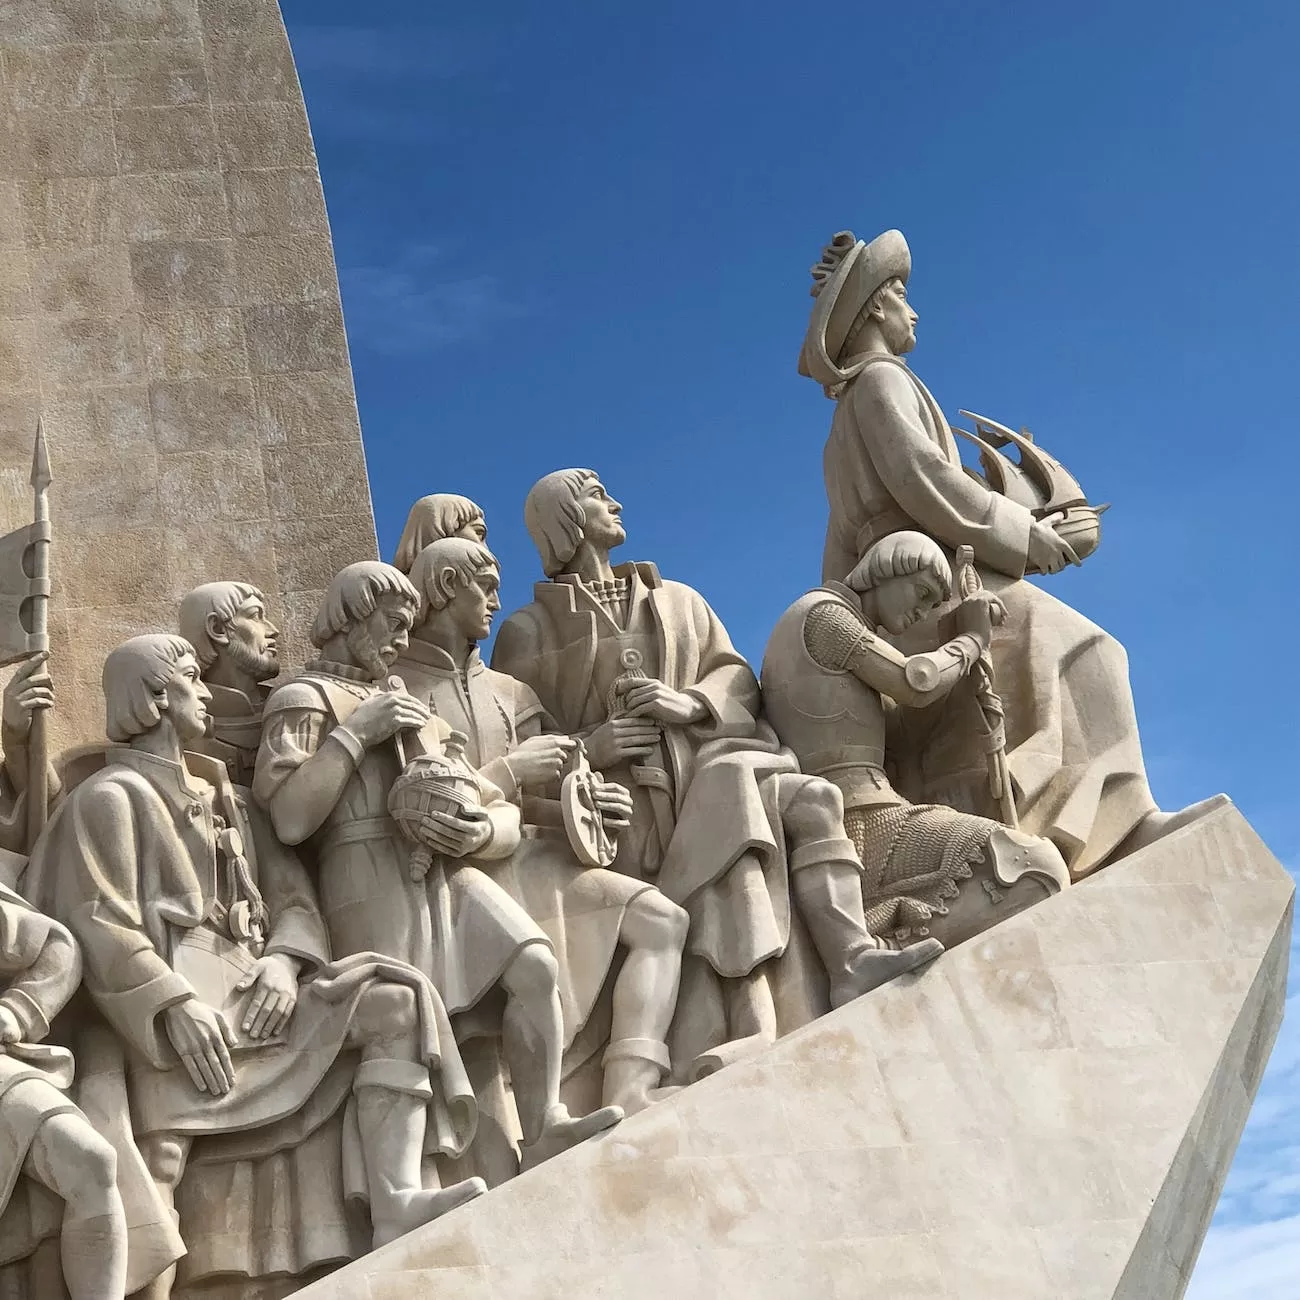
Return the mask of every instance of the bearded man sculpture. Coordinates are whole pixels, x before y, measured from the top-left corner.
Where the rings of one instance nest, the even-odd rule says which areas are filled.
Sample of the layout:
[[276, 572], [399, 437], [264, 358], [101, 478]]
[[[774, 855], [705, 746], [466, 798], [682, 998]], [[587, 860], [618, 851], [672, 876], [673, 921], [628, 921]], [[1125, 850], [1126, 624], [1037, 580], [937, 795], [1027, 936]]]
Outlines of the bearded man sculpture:
[[[369, 1205], [375, 1247], [430, 1220], [486, 1189], [478, 1179], [441, 1190], [423, 1188], [421, 1158], [426, 1148], [461, 1154], [473, 1135], [473, 1102], [445, 1012], [426, 976], [374, 952], [332, 963], [314, 891], [300, 864], [279, 845], [262, 815], [229, 780], [223, 764], [185, 750], [205, 733], [207, 693], [192, 646], [176, 636], [148, 635], [132, 638], [108, 654], [103, 675], [110, 748], [108, 764], [72, 790], [37, 845], [30, 869], [49, 885], [55, 912], [81, 944], [89, 997], [130, 1048], [128, 1083], [131, 1130], [163, 1200], [170, 1205], [188, 1165], [248, 1161], [295, 1149], [302, 1157], [288, 1173], [298, 1187], [295, 1241], [322, 1244], [321, 1225], [305, 1218], [332, 1187]], [[252, 1207], [205, 1197], [179, 1214], [182, 1235], [216, 1256], [211, 1271], [256, 1278], [268, 1253], [278, 1259], [271, 1271], [296, 1272], [258, 1240], [268, 1227], [253, 1217], [236, 1233], [231, 1224]], [[343, 1168], [346, 1187], [338, 1188], [339, 1146], [329, 1153], [312, 1138], [346, 1109]], [[353, 1254], [346, 1244], [304, 1260], [303, 1270]], [[168, 1296], [174, 1281], [170, 1270], [149, 1283], [148, 1297]], [[190, 1260], [186, 1280], [207, 1277]]]
[[[1026, 572], [1053, 573], [1078, 559], [1050, 516], [1042, 519], [963, 470], [951, 430], [939, 405], [902, 359], [915, 345], [916, 314], [907, 299], [911, 254], [900, 231], [888, 231], [867, 245], [846, 231], [836, 236], [813, 271], [815, 304], [799, 362], [800, 373], [817, 381], [837, 404], [823, 460], [830, 509], [822, 578], [842, 581], [875, 542], [901, 529], [925, 532], [949, 549], [970, 545], [984, 585], [1000, 597], [1008, 615], [994, 631], [992, 652], [1006, 713], [1008, 762], [1022, 829], [1053, 840], [1076, 878], [1206, 813], [1214, 799], [1173, 814], [1158, 810], [1145, 773], [1124, 650], [1114, 639], [1068, 606], [1023, 579]], [[914, 798], [982, 811], [985, 757], [953, 712], [941, 707], [919, 721], [910, 741], [922, 785], [906, 792]]]
[[389, 672], [408, 641], [420, 600], [407, 578], [392, 566], [368, 560], [345, 567], [330, 584], [310, 635], [322, 655], [268, 700], [253, 790], [285, 843], [304, 846], [316, 869], [329, 936], [336, 955], [378, 949], [428, 973], [454, 1016], [471, 1012], [491, 1018], [503, 1036], [523, 1132], [522, 1165], [535, 1164], [618, 1122], [624, 1113], [614, 1105], [573, 1117], [559, 1098], [563, 1031], [557, 964], [550, 942], [522, 908], [478, 865], [510, 857], [520, 842], [519, 810], [488, 782], [482, 782], [476, 817], [436, 813], [437, 856], [426, 874], [411, 871], [412, 846], [390, 813], [388, 798], [410, 755], [440, 752], [448, 729]]

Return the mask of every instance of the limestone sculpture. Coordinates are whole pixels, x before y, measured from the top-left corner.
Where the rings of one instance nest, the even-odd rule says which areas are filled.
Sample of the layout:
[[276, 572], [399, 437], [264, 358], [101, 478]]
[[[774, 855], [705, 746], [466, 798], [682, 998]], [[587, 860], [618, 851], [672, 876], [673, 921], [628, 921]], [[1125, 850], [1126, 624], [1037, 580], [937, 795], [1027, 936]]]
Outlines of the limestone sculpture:
[[[970, 545], [984, 585], [1002, 601], [1008, 615], [994, 630], [992, 643], [1006, 714], [1008, 762], [1023, 830], [1053, 840], [1076, 879], [1205, 813], [1207, 804], [1169, 813], [1158, 810], [1147, 783], [1123, 648], [1103, 630], [1023, 577], [1028, 573], [1054, 574], [1079, 558], [1057, 526], [1068, 522], [1058, 512], [1040, 516], [963, 469], [952, 432], [937, 402], [902, 359], [915, 347], [917, 316], [906, 295], [912, 256], [903, 235], [894, 229], [865, 244], [846, 231], [836, 235], [813, 270], [815, 305], [799, 359], [800, 372], [820, 383], [836, 405], [823, 461], [830, 509], [822, 578], [842, 581], [874, 543], [900, 529], [923, 531], [948, 548]], [[985, 762], [968, 726], [944, 707], [906, 720], [915, 774], [908, 797], [984, 811]], [[1061, 704], [1071, 698], [1088, 699], [1088, 727]], [[932, 639], [932, 630], [917, 626], [915, 636]]]
[[463, 496], [443, 493], [427, 495], [416, 501], [410, 510], [395, 552], [394, 566], [408, 576], [416, 559], [428, 545], [445, 538], [460, 538], [486, 545], [487, 529], [484, 512], [475, 502]]
[[886, 698], [919, 710], [939, 704], [979, 663], [1003, 611], [999, 601], [982, 591], [961, 602], [950, 617], [944, 644], [932, 652], [904, 656], [875, 630], [899, 636], [952, 596], [952, 575], [940, 546], [923, 535], [902, 530], [877, 542], [843, 582], [832, 580], [799, 598], [778, 621], [765, 654], [761, 679], [765, 714], [782, 740], [795, 752], [802, 770], [834, 781], [845, 801], [845, 826], [863, 864], [866, 914], [875, 933], [902, 942], [918, 934], [933, 934], [950, 947], [1070, 883], [1068, 870], [1053, 842], [941, 805], [911, 805], [896, 793], [886, 773]]
[[[406, 644], [420, 604], [416, 591], [398, 570], [372, 560], [345, 567], [331, 583], [311, 633], [321, 657], [268, 700], [253, 789], [284, 843], [307, 846], [320, 886], [323, 909], [335, 955], [379, 950], [430, 974], [452, 1015], [476, 1010], [501, 1026], [523, 1133], [521, 1161], [527, 1167], [617, 1123], [623, 1112], [612, 1105], [575, 1118], [559, 1100], [563, 1032], [557, 965], [550, 942], [520, 906], [478, 864], [509, 858], [520, 842], [519, 811], [486, 781], [480, 783], [481, 805], [460, 815], [442, 810], [430, 814], [429, 834], [437, 852], [425, 874], [411, 870], [412, 848], [388, 813], [390, 792], [413, 754], [441, 751], [443, 738], [429, 709], [388, 674]], [[504, 993], [504, 1010], [489, 994]]]
[[[558, 961], [566, 1048], [588, 1024], [620, 948], [625, 956], [612, 987], [610, 1040], [603, 1052], [603, 1100], [632, 1114], [649, 1104], [670, 1067], [667, 1039], [675, 1008], [688, 917], [649, 881], [580, 862], [569, 842], [558, 797], [561, 777], [574, 760], [576, 741], [550, 732], [542, 705], [530, 686], [484, 666], [477, 649], [499, 607], [499, 573], [495, 557], [479, 543], [450, 537], [424, 548], [415, 561], [410, 577], [421, 597], [421, 618], [395, 667], [409, 689], [446, 722], [469, 737], [469, 760], [484, 776], [521, 804], [528, 824], [519, 847], [507, 862], [493, 865], [492, 874], [552, 940]], [[621, 785], [595, 780], [594, 809], [614, 835], [631, 820], [633, 801]], [[565, 1069], [583, 1064], [571, 1053]]]
[[609, 553], [626, 539], [620, 506], [590, 469], [553, 472], [532, 487], [524, 516], [548, 578], [536, 586], [534, 602], [506, 619], [494, 644], [493, 667], [529, 685], [561, 731], [583, 738], [593, 765], [634, 792], [632, 820], [619, 842], [617, 869], [650, 880], [690, 914], [691, 924], [673, 1055], [678, 1077], [697, 1077], [772, 1040], [779, 1030], [775, 982], [794, 985], [793, 1000], [809, 987], [808, 958], [790, 950], [792, 894], [830, 981], [830, 1004], [837, 1005], [935, 956], [941, 945], [928, 939], [899, 952], [882, 949], [868, 931], [862, 911], [861, 865], [843, 829], [840, 791], [822, 777], [804, 775], [759, 717], [758, 681], [703, 598], [684, 584], [662, 580], [652, 564], [611, 565]]
[[179, 612], [179, 634], [194, 647], [210, 697], [207, 706], [209, 725], [207, 733], [193, 742], [192, 749], [223, 761], [234, 784], [251, 787], [260, 739], [263, 709], [272, 681], [280, 672], [279, 629], [268, 618], [266, 598], [257, 587], [240, 581], [205, 583], [189, 592], [182, 600]]
[[[332, 964], [315, 894], [299, 863], [278, 845], [264, 818], [229, 781], [223, 764], [185, 751], [205, 731], [207, 692], [191, 645], [174, 635], [145, 635], [128, 640], [108, 655], [103, 673], [110, 749], [107, 764], [70, 792], [36, 847], [29, 872], [82, 946], [86, 988], [99, 1012], [129, 1047], [129, 1127], [164, 1203], [171, 1205], [188, 1163], [247, 1161], [297, 1147], [296, 1179], [330, 1182], [335, 1165], [311, 1141], [312, 1134], [346, 1107], [345, 1138], [356, 1157], [342, 1166], [356, 1178], [344, 1191], [369, 1205], [376, 1246], [482, 1191], [481, 1182], [428, 1192], [421, 1184], [421, 1153], [427, 1144], [459, 1153], [473, 1136], [473, 1103], [443, 1006], [426, 977], [386, 955], [364, 953]], [[223, 1228], [221, 1267], [256, 1277], [257, 1242], [228, 1236], [229, 1208], [218, 1204], [179, 1218], [182, 1236], [191, 1240]], [[171, 1294], [170, 1269], [146, 1288], [151, 1298]]]
[[[0, 884], [0, 1105], [0, 1265], [28, 1258], [48, 1233], [58, 1237], [63, 1284], [72, 1300], [98, 1300], [122, 1295], [127, 1283], [127, 1228], [113, 1148], [72, 1101], [74, 1061], [67, 1048], [46, 1042], [53, 1021], [75, 992], [81, 975], [81, 955], [68, 929], [39, 912], [9, 886]], [[4, 690], [5, 781], [12, 787], [23, 766], [33, 710], [52, 706], [52, 684], [43, 654], [26, 660]], [[16, 801], [5, 796], [4, 811], [12, 816]]]

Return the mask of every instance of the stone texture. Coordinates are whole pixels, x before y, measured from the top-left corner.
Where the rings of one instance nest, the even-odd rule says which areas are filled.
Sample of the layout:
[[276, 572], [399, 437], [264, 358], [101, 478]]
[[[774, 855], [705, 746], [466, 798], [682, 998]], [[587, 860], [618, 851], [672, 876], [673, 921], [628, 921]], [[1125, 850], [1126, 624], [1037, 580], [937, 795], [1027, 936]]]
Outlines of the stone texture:
[[520, 1300], [589, 1295], [762, 1300], [803, 1296], [988, 1300], [1176, 1300], [1183, 1292], [1280, 1021], [1287, 973], [1293, 884], [1235, 809], [1226, 807], [956, 949], [932, 965], [791, 1034], [758, 1060], [730, 1068], [299, 1293], [304, 1300], [407, 1299], [434, 1294], [473, 1300]]
[[[126, 634], [173, 627], [175, 601], [201, 579], [243, 577], [264, 585], [293, 655], [306, 652], [303, 630], [327, 578], [322, 557], [335, 567], [377, 554], [322, 187], [285, 31], [276, 0], [5, 0], [0, 5], [0, 446], [8, 475], [0, 485], [0, 531], [29, 519], [26, 471], [36, 415], [43, 412], [53, 467], [54, 670], [60, 686], [54, 743], [94, 740], [103, 731], [98, 681], [101, 655]], [[344, 466], [345, 488], [329, 491], [327, 522], [313, 493], [330, 463]]]

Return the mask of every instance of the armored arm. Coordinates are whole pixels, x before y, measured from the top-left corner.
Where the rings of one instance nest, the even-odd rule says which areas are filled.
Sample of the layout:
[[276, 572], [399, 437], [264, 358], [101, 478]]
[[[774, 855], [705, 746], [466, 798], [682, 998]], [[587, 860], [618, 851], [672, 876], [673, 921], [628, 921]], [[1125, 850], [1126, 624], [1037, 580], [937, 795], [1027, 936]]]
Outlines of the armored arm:
[[926, 707], [945, 698], [979, 658], [983, 648], [978, 636], [962, 634], [932, 652], [906, 656], [870, 631], [863, 622], [839, 601], [827, 600], [811, 608], [804, 623], [804, 645], [813, 660], [832, 672], [850, 672], [869, 687], [907, 707]]

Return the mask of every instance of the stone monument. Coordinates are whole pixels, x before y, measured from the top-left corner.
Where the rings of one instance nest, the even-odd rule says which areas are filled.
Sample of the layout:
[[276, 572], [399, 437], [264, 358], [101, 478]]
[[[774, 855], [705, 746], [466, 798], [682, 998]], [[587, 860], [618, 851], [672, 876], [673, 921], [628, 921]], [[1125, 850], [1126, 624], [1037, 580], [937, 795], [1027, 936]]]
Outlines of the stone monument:
[[[813, 269], [814, 306], [799, 365], [836, 402], [825, 456], [830, 518], [824, 560], [775, 627], [759, 673], [735, 649], [704, 594], [646, 562], [618, 563], [623, 509], [592, 469], [549, 473], [521, 504], [542, 572], [532, 602], [503, 620], [489, 668], [478, 654], [499, 610], [499, 571], [480, 506], [440, 489], [415, 501], [392, 567], [378, 560], [328, 230], [299, 88], [275, 0], [29, 0], [0, 7], [3, 440], [0, 666], [12, 667], [0, 716], [0, 1293], [15, 1300], [271, 1300], [336, 1297], [961, 1297], [1174, 1300], [1182, 1293], [1283, 1012], [1293, 885], [1224, 796], [1166, 813], [1150, 797], [1122, 648], [1025, 576], [1085, 561], [1101, 542], [1101, 509], [1034, 439], [979, 415], [957, 428], [903, 360], [916, 340], [904, 236], [836, 234]], [[980, 473], [961, 465], [957, 435], [978, 447]]]

